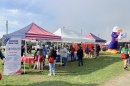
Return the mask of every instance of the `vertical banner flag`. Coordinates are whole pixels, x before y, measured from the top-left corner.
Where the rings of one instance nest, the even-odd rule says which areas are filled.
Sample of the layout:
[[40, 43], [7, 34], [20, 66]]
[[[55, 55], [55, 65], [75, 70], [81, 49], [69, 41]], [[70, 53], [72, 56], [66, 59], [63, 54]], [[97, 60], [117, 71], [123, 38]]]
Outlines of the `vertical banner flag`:
[[20, 73], [21, 65], [21, 38], [6, 38], [4, 42], [6, 46], [5, 47], [5, 57], [6, 59], [4, 65], [4, 75], [18, 74], [22, 74]]

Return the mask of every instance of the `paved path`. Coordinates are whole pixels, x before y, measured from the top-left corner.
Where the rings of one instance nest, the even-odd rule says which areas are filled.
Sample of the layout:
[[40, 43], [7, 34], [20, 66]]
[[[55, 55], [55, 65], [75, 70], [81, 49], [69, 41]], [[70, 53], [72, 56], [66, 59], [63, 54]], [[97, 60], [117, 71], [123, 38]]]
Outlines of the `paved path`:
[[121, 75], [110, 80], [101, 85], [102, 86], [130, 86], [130, 71], [126, 71], [127, 73]]

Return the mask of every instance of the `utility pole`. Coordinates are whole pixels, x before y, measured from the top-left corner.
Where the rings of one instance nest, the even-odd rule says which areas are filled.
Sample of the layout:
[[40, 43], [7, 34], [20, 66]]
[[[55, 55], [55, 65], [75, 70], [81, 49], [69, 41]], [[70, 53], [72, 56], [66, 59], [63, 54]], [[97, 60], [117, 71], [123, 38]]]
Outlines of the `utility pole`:
[[8, 20], [6, 20], [6, 34], [8, 34]]

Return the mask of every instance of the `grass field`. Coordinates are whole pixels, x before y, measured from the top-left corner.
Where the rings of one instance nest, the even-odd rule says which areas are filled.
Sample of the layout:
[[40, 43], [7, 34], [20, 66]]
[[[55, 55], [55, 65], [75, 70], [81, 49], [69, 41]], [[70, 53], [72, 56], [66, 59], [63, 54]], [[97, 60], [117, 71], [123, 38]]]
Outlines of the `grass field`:
[[[84, 58], [84, 66], [78, 67], [77, 65], [77, 61], [67, 63], [67, 67], [59, 67], [58, 63], [56, 66], [56, 75], [54, 76], [48, 76], [49, 71], [48, 67], [44, 67], [44, 71], [43, 72], [39, 72], [28, 67], [28, 63], [26, 66], [26, 70], [27, 74], [23, 75], [3, 75], [1, 82], [0, 80], [0, 86], [3, 85], [11, 86], [18, 85], [38, 86], [98, 86], [110, 79], [121, 74], [125, 72], [124, 70], [123, 72], [123, 63], [121, 58], [117, 54], [113, 55], [109, 54], [101, 53], [100, 57], [96, 58], [98, 59], [90, 58]], [[3, 74], [3, 67], [1, 64], [1, 60], [0, 62], [0, 72]], [[23, 72], [23, 65], [21, 68]]]

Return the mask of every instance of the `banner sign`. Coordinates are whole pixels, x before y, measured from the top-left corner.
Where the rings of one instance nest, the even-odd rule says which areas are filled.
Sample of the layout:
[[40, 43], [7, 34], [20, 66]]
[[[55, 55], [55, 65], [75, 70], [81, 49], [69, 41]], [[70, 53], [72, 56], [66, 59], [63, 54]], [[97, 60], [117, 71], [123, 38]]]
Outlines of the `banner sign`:
[[19, 74], [21, 74], [20, 70], [21, 68], [21, 38], [6, 38], [4, 44], [5, 42], [6, 47], [5, 45], [5, 57], [6, 59], [4, 65], [4, 75]]

